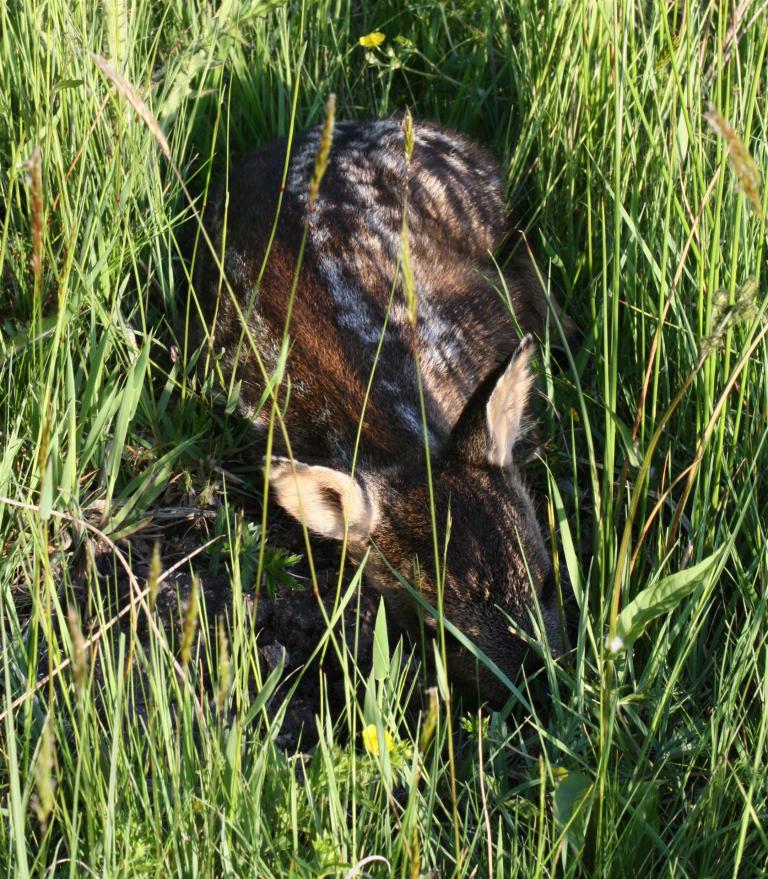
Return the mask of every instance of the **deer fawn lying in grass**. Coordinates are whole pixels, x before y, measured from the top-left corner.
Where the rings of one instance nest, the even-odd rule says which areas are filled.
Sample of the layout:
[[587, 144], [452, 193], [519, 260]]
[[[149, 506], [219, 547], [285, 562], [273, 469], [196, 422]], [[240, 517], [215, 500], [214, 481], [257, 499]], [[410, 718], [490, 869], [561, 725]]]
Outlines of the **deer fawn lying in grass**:
[[[542, 329], [548, 305], [530, 264], [519, 263], [500, 276], [488, 252], [506, 235], [505, 216], [498, 170], [484, 150], [433, 124], [415, 124], [408, 150], [401, 120], [337, 123], [320, 188], [309, 193], [324, 132], [315, 127], [294, 142], [284, 191], [281, 187], [287, 143], [268, 143], [232, 167], [227, 184], [206, 209], [206, 225], [224, 270], [201, 246], [194, 277], [211, 348], [228, 377], [236, 369], [242, 410], [262, 435], [267, 432], [272, 408], [265, 381], [279, 365], [288, 317], [289, 349], [279, 396], [290, 450], [278, 425], [273, 432], [277, 450], [293, 457], [273, 457], [266, 467], [274, 500], [316, 534], [348, 543], [350, 556], [358, 562], [371, 547], [364, 575], [382, 593], [399, 624], [414, 624], [418, 606], [389, 568], [411, 583], [418, 565], [418, 589], [433, 608], [438, 604], [432, 517], [425, 456], [425, 430], [429, 447], [440, 566], [445, 552], [444, 614], [511, 678], [520, 665], [526, 648], [509, 623], [531, 633], [538, 606], [551, 649], [559, 649], [559, 615], [548, 554], [529, 496], [513, 460], [533, 382], [531, 334]], [[496, 676], [451, 638], [447, 658], [452, 679], [496, 701], [509, 693]], [[427, 613], [424, 623], [434, 631], [437, 622]], [[404, 265], [403, 240], [407, 234], [409, 256]], [[450, 538], [445, 551], [446, 528], [450, 514]]]

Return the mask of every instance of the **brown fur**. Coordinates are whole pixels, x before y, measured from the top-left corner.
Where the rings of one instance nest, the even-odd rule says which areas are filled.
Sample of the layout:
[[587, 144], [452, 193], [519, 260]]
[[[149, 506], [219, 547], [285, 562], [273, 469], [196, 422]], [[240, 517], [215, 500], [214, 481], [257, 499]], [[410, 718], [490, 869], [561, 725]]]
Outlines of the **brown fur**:
[[[306, 516], [315, 531], [338, 539], [340, 524], [347, 524], [353, 558], [374, 545], [403, 577], [410, 579], [417, 559], [424, 598], [434, 606], [438, 602], [415, 363], [421, 363], [440, 539], [444, 538], [449, 506], [452, 519], [445, 592], [445, 615], [471, 638], [511, 677], [524, 654], [522, 642], [510, 634], [504, 612], [530, 633], [532, 607], [539, 599], [549, 640], [556, 649], [559, 643], [555, 596], [542, 589], [551, 568], [531, 502], [512, 461], [530, 385], [529, 348], [520, 347], [517, 329], [496, 289], [502, 286], [488, 253], [506, 234], [501, 186], [495, 165], [482, 149], [434, 125], [416, 125], [412, 162], [406, 160], [400, 123], [384, 121], [339, 124], [318, 201], [309, 218], [306, 197], [319, 135], [315, 128], [296, 142], [276, 233], [259, 289], [255, 291], [277, 205], [286, 144], [275, 140], [235, 165], [229, 180], [227, 213], [223, 189], [206, 213], [206, 223], [223, 257], [227, 279], [242, 310], [250, 310], [248, 325], [269, 370], [275, 367], [302, 234], [307, 225], [307, 239], [290, 329], [290, 403], [285, 417], [295, 456], [326, 465], [316, 468], [275, 460], [272, 483], [276, 498], [296, 517]], [[269, 409], [255, 411], [265, 386], [246, 341], [235, 363], [241, 324], [212, 258], [200, 257], [193, 278], [217, 356], [242, 380], [241, 407], [259, 431], [266, 423]], [[517, 321], [524, 332], [541, 333], [548, 309], [530, 264], [521, 259], [504, 274]], [[374, 551], [366, 568], [367, 580], [381, 590], [401, 622], [413, 621], [416, 608]], [[477, 671], [458, 647], [453, 647], [450, 661], [452, 676], [490, 698], [502, 697], [506, 689], [486, 670]], [[411, 261], [418, 301], [418, 324], [409, 321], [398, 269], [402, 220], [406, 202]], [[362, 429], [357, 474], [348, 475], [363, 402], [394, 282], [394, 298]]]

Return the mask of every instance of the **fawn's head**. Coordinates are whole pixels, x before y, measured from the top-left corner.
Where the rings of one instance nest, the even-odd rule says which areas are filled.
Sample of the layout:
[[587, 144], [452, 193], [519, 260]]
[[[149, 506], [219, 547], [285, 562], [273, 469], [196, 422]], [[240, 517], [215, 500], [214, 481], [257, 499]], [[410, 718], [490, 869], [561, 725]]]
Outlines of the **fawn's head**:
[[[478, 646], [510, 678], [519, 667], [526, 649], [523, 641], [513, 633], [515, 627], [531, 634], [538, 604], [551, 647], [558, 649], [557, 614], [552, 597], [541, 590], [552, 569], [530, 497], [520, 478], [511, 453], [522, 432], [523, 419], [533, 381], [530, 365], [531, 338], [524, 338], [509, 361], [493, 373], [476, 390], [444, 446], [431, 463], [440, 568], [444, 570], [444, 616]], [[438, 602], [432, 515], [424, 459], [416, 453], [411, 461], [378, 472], [359, 472], [353, 477], [340, 470], [274, 458], [270, 464], [269, 481], [277, 502], [314, 533], [340, 541], [346, 537], [351, 558], [358, 560], [371, 548], [365, 571], [368, 582], [385, 595], [388, 607], [401, 625], [412, 628], [418, 617], [418, 605], [393, 572], [414, 585], [433, 608]], [[490, 700], [503, 699], [509, 692], [492, 672], [477, 662], [455, 639], [450, 639], [448, 662], [452, 680]], [[435, 618], [424, 612], [424, 626], [435, 631]]]

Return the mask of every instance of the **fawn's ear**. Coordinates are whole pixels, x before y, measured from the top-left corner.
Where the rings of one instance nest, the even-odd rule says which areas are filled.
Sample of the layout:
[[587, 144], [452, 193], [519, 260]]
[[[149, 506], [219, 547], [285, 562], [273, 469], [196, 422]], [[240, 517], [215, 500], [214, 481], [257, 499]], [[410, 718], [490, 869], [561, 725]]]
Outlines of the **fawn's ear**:
[[489, 464], [501, 467], [511, 465], [513, 449], [523, 432], [523, 420], [534, 378], [530, 363], [533, 350], [533, 337], [529, 334], [522, 339], [509, 359], [483, 381], [467, 404], [451, 435], [450, 446], [453, 453], [466, 462], [479, 465]]
[[344, 538], [346, 523], [350, 542], [356, 543], [364, 542], [374, 529], [378, 516], [378, 506], [371, 492], [347, 474], [324, 466], [311, 466], [297, 461], [292, 463], [288, 458], [272, 457], [269, 468], [269, 483], [276, 501], [292, 516], [319, 535], [340, 540]]

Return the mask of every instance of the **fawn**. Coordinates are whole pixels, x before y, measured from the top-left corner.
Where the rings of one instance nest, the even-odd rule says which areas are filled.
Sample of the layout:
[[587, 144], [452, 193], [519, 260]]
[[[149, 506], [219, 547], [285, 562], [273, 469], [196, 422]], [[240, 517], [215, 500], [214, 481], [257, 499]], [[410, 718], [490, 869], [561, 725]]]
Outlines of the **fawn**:
[[[227, 183], [205, 209], [205, 223], [220, 263], [201, 247], [193, 277], [209, 344], [225, 374], [241, 380], [239, 405], [259, 436], [266, 433], [273, 408], [264, 381], [279, 365], [289, 308], [289, 350], [279, 394], [290, 450], [279, 427], [274, 430], [276, 450], [292, 457], [273, 457], [266, 468], [274, 500], [318, 536], [346, 541], [351, 558], [358, 563], [371, 547], [364, 576], [382, 593], [398, 624], [413, 627], [418, 606], [387, 565], [411, 583], [418, 565], [417, 587], [430, 606], [437, 607], [436, 570], [424, 435], [428, 438], [441, 564], [450, 509], [450, 536], [445, 557], [444, 614], [510, 678], [518, 669], [527, 648], [509, 624], [533, 633], [532, 617], [540, 612], [551, 650], [560, 650], [559, 612], [547, 549], [529, 496], [513, 460], [533, 382], [531, 334], [542, 331], [548, 306], [530, 262], [519, 261], [500, 275], [489, 253], [508, 232], [497, 165], [482, 148], [434, 124], [414, 123], [412, 151], [406, 152], [402, 120], [336, 123], [325, 173], [315, 199], [309, 193], [323, 131], [317, 126], [294, 142], [285, 187], [281, 189], [287, 143], [274, 140], [232, 166]], [[447, 659], [452, 680], [495, 702], [509, 694], [496, 676], [451, 638]], [[415, 320], [404, 289], [402, 255], [404, 212], [416, 306]], [[303, 257], [292, 294], [299, 253], [305, 235]], [[425, 625], [434, 631], [437, 622], [426, 613]]]

